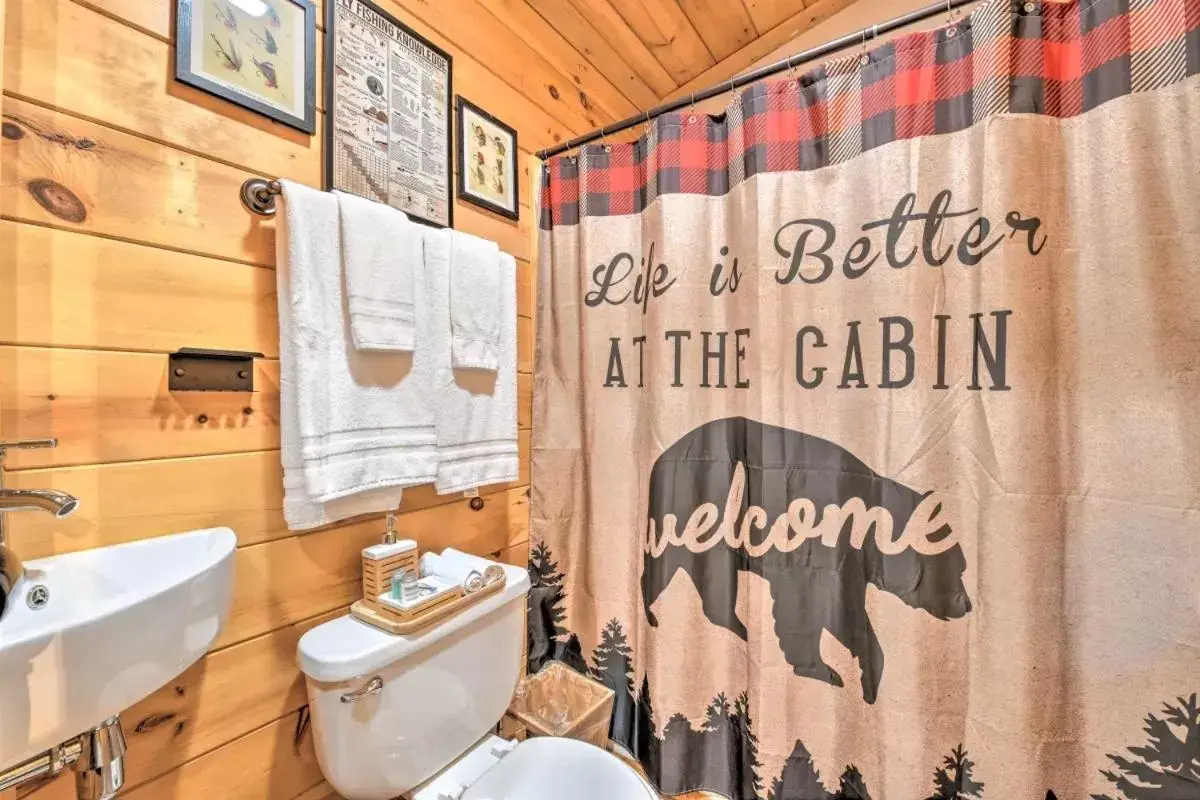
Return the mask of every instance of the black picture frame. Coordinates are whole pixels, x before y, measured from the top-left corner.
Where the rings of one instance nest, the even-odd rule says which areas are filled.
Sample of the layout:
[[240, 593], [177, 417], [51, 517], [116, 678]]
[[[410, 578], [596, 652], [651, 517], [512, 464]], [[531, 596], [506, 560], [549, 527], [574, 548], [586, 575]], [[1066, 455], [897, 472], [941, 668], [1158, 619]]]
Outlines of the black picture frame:
[[[459, 94], [456, 99], [455, 123], [457, 147], [456, 159], [457, 169], [457, 198], [515, 221], [519, 219], [520, 178], [517, 159], [518, 143], [516, 130]], [[468, 192], [466, 184], [466, 160], [467, 138], [465, 128], [465, 114], [467, 110], [499, 128], [511, 138], [511, 144], [506, 154], [513, 183], [513, 207], [510, 209]]]
[[[325, 0], [324, 88], [326, 121], [324, 136], [323, 190], [328, 191], [336, 190], [349, 191], [334, 184], [334, 154], [336, 127], [335, 121], [336, 115], [335, 78], [337, 31], [337, 7], [341, 0]], [[446, 103], [446, 166], [448, 173], [452, 168], [453, 144], [453, 57], [442, 48], [427, 39], [370, 0], [356, 0], [361, 4], [421, 44], [445, 59], [447, 80]], [[443, 223], [405, 211], [409, 219], [436, 228], [452, 228], [454, 223], [454, 184], [451, 176], [447, 174], [446, 187], [447, 221]]]
[[176, 38], [174, 76], [176, 80], [310, 135], [316, 133], [316, 7], [313, 0], [275, 0], [304, 10], [304, 117], [294, 115], [228, 87], [197, 72], [192, 66], [192, 50], [193, 18], [197, 0], [175, 0]]

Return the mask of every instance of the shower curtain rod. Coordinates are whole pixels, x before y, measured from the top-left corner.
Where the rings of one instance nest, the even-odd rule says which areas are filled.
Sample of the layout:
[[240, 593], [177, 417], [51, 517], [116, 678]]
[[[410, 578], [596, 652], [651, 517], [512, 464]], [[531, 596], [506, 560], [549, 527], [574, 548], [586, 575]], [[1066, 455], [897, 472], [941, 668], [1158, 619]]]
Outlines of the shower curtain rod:
[[645, 112], [602, 127], [558, 145], [536, 152], [537, 157], [542, 160], [649, 121], [663, 114], [688, 107], [696, 103], [745, 86], [773, 75], [833, 53], [851, 45], [868, 42], [872, 39], [900, 28], [974, 3], [979, 0], [945, 0], [851, 33], [699, 91], [654, 107]]

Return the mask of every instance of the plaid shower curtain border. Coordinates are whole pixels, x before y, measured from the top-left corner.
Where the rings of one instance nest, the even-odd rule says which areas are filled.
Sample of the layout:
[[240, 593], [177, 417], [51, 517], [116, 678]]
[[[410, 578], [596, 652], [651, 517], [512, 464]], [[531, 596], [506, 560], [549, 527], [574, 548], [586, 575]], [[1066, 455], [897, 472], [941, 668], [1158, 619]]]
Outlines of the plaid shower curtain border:
[[1079, 115], [1117, 97], [1165, 87], [1200, 73], [1200, 0], [1076, 0], [1062, 3], [991, 0], [957, 23], [932, 31], [908, 34], [874, 49], [834, 60], [796, 77], [760, 82], [741, 91], [722, 119], [686, 112], [663, 115], [653, 123], [647, 135], [634, 142], [585, 146], [578, 157], [561, 155], [543, 164], [540, 227], [578, 225], [582, 217], [638, 214], [663, 194], [723, 195], [736, 185], [760, 173], [812, 170], [846, 161], [866, 151], [894, 141], [961, 130], [1000, 114], [1038, 114], [1061, 119]]

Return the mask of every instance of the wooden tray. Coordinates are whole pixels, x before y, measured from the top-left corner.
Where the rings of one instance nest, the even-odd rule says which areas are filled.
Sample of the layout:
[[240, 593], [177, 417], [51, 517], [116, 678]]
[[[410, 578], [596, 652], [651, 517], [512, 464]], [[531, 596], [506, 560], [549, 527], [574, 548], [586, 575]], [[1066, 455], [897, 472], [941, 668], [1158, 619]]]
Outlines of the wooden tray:
[[403, 614], [394, 611], [380, 604], [369, 604], [365, 599], [355, 602], [351, 607], [351, 614], [357, 619], [394, 635], [406, 635], [413, 634], [455, 615], [502, 589], [506, 584], [506, 580], [500, 580], [471, 593], [458, 596], [446, 595], [450, 599], [429, 605], [415, 613]]

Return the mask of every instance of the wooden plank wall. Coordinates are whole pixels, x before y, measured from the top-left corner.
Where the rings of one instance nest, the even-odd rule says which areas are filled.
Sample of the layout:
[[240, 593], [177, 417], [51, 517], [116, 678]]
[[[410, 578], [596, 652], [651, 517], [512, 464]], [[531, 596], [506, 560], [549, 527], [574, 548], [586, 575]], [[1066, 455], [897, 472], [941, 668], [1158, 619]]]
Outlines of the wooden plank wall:
[[[121, 716], [129, 740], [127, 797], [136, 800], [206, 800], [213, 797], [289, 800], [321, 790], [294, 651], [303, 631], [345, 609], [359, 591], [359, 550], [380, 537], [382, 519], [359, 519], [302, 535], [289, 534], [281, 517], [273, 222], [247, 213], [238, 202], [238, 187], [249, 175], [282, 176], [320, 185], [324, 112], [318, 114], [318, 135], [310, 138], [173, 81], [173, 0], [0, 0], [4, 9], [3, 116], [0, 164], [0, 438], [59, 437], [59, 449], [12, 454], [8, 479], [14, 487], [63, 489], [81, 498], [80, 512], [63, 522], [32, 513], [10, 517], [11, 542], [24, 558], [33, 558], [209, 526], [228, 525], [239, 535], [232, 616], [210, 656]], [[450, 545], [524, 564], [528, 550], [528, 462], [531, 394], [534, 228], [530, 206], [529, 153], [634, 111], [631, 103], [523, 5], [481, 0], [375, 0], [454, 57], [454, 89], [517, 128], [523, 168], [522, 213], [517, 224], [459, 202], [455, 212], [458, 228], [497, 240], [519, 259], [521, 480], [488, 488], [478, 513], [462, 497], [438, 497], [427, 487], [406, 492], [398, 528], [430, 549]], [[173, 395], [167, 391], [167, 354], [183, 345], [261, 351], [254, 394]], [[74, 797], [68, 777], [21, 793], [41, 800]]]

